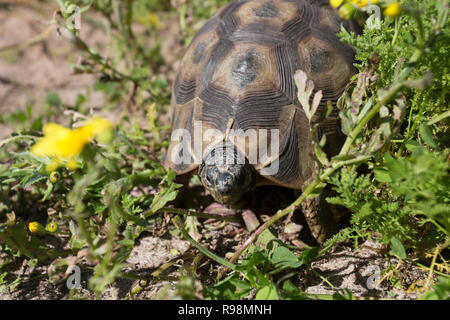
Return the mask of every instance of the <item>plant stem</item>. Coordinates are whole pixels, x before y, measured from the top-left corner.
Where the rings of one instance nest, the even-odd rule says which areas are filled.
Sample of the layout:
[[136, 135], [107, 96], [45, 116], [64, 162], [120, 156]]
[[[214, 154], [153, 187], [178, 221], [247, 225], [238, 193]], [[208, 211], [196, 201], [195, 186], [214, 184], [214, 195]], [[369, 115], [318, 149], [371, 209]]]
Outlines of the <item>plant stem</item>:
[[346, 155], [349, 151], [353, 144], [355, 140], [362, 131], [365, 126], [379, 111], [382, 106], [386, 104], [393, 99], [398, 92], [403, 88], [403, 82], [396, 82], [390, 89], [380, 101], [368, 112], [352, 131], [348, 136], [339, 154], [340, 155]]
[[400, 27], [399, 19], [396, 19], [395, 22], [395, 31], [391, 44], [391, 46], [394, 46], [398, 38], [399, 31]]
[[309, 269], [317, 276], [321, 279], [328, 285], [333, 289], [337, 289], [336, 288], [332, 283], [313, 268], [310, 265]]
[[427, 124], [430, 125], [432, 125], [439, 122], [448, 117], [450, 117], [450, 110], [447, 111], [438, 115], [434, 117], [430, 120], [429, 120]]
[[209, 258], [221, 264], [230, 269], [235, 271], [236, 269], [236, 265], [216, 255], [204, 247], [193, 239], [183, 227], [180, 219], [178, 215], [172, 219], [172, 221], [176, 228], [180, 231], [187, 241], [188, 241], [202, 253]]
[[21, 139], [32, 139], [36, 140], [40, 138], [41, 137], [26, 135], [19, 135], [14, 137], [3, 139], [5, 140], [0, 140], [0, 147], [9, 143], [16, 140]]
[[[164, 212], [180, 214], [188, 216], [195, 216], [200, 218], [213, 219], [228, 221], [237, 222], [241, 222], [242, 218], [237, 215], [236, 215], [215, 214], [211, 213], [199, 212], [187, 209], [174, 208], [168, 207], [164, 207], [155, 212], [155, 213], [159, 213]], [[143, 215], [145, 216], [145, 212]]]

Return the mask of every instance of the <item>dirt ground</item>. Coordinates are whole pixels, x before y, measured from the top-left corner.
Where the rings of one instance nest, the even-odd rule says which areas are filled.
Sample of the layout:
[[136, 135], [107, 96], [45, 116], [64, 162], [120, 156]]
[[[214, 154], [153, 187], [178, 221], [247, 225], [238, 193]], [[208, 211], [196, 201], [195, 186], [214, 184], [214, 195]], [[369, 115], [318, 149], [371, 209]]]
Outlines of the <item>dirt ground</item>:
[[[378, 251], [379, 247], [376, 243], [369, 241], [361, 245], [360, 250], [354, 251], [349, 244], [340, 244], [312, 264], [311, 269], [302, 268], [290, 280], [305, 292], [312, 294], [332, 294], [338, 291], [343, 293], [342, 289], [349, 289], [354, 296], [364, 298], [399, 299], [417, 299], [420, 294], [407, 289], [413, 283], [424, 282], [428, 275], [425, 271], [420, 269], [409, 263], [403, 262], [399, 268], [401, 274], [395, 274], [395, 278], [402, 278], [403, 287], [394, 286], [390, 280], [385, 280], [377, 287], [376, 282], [384, 276], [377, 273], [391, 265], [396, 265], [400, 262], [395, 259], [387, 260], [385, 256]], [[48, 266], [42, 265], [31, 267], [25, 265], [13, 274], [21, 279], [20, 285], [12, 292], [0, 292], [0, 300], [56, 300], [73, 298], [80, 299], [95, 299], [95, 295], [87, 289], [87, 283], [92, 273], [87, 266], [81, 264], [81, 287], [77, 292], [76, 296], [70, 298], [67, 280], [53, 283], [47, 280]], [[173, 256], [173, 249], [177, 250], [180, 257], [184, 254], [195, 253], [187, 241], [179, 240], [170, 240], [149, 236], [141, 238], [127, 261], [128, 267], [124, 269], [124, 273], [139, 275], [146, 278], [165, 263], [171, 261], [176, 267], [184, 261]], [[129, 299], [171, 299], [176, 297], [174, 293], [176, 282], [166, 281], [151, 281], [138, 293], [130, 295], [138, 282], [133, 280], [119, 279], [105, 290], [101, 298], [106, 300]], [[180, 274], [172, 267], [160, 275], [166, 277], [176, 277]], [[211, 263], [205, 262], [197, 271], [203, 275], [207, 275]], [[200, 285], [197, 291], [201, 292]]]
[[[95, 75], [72, 75], [70, 65], [82, 57], [67, 40], [57, 34], [47, 22], [52, 18], [52, 7], [21, 5], [5, 5], [14, 1], [0, 0], [0, 112], [4, 114], [26, 109], [27, 105], [32, 104], [35, 111], [44, 108], [46, 95], [52, 91], [57, 92], [64, 104], [73, 104], [78, 93], [86, 93], [95, 81]], [[376, 270], [383, 270], [389, 266], [396, 266], [399, 262], [394, 259], [388, 260], [375, 243], [368, 242], [360, 246], [359, 250], [353, 251], [350, 243], [341, 244], [313, 263], [312, 269], [302, 269], [292, 280], [307, 293], [332, 293], [337, 289], [348, 288], [355, 296], [370, 296], [383, 298], [414, 299], [419, 296], [415, 293], [407, 293], [406, 289], [415, 281], [426, 279], [428, 273], [407, 262], [401, 263], [402, 274], [395, 276], [402, 278], [403, 288], [396, 287], [388, 280], [383, 281], [379, 288], [369, 289], [368, 281], [379, 278]], [[194, 251], [186, 241], [147, 236], [140, 239], [127, 262], [128, 266], [126, 272], [138, 274], [148, 274], [166, 262], [174, 259], [173, 248], [181, 254]], [[0, 299], [68, 299], [68, 291], [65, 282], [53, 283], [46, 280], [48, 266], [31, 267], [24, 265], [13, 275], [21, 277], [21, 284], [12, 292], [0, 292]], [[170, 298], [174, 283], [166, 282], [148, 283], [148, 285], [134, 298], [145, 299]], [[123, 299], [128, 297], [134, 281], [119, 279], [104, 292], [103, 299]], [[104, 34], [87, 23], [83, 25], [81, 37], [101, 50], [105, 45]], [[86, 289], [89, 276], [88, 268], [83, 268], [81, 288], [76, 298], [94, 298], [93, 294]], [[218, 231], [216, 235], [208, 240], [213, 247], [223, 242], [232, 241], [228, 249], [232, 250], [231, 244], [236, 242], [237, 238], [227, 239], [228, 230], [225, 234]], [[100, 107], [104, 99], [103, 94], [95, 91], [90, 93], [89, 106]], [[14, 128], [7, 124], [0, 124], [0, 139], [10, 134]], [[231, 225], [227, 228], [242, 230], [242, 226]], [[216, 249], [224, 257], [227, 251]], [[334, 289], [322, 279], [326, 279], [336, 288]], [[247, 234], [236, 232], [242, 239]], [[167, 276], [178, 274], [168, 270]], [[40, 41], [28, 42], [41, 36]], [[172, 50], [167, 47], [162, 50]]]

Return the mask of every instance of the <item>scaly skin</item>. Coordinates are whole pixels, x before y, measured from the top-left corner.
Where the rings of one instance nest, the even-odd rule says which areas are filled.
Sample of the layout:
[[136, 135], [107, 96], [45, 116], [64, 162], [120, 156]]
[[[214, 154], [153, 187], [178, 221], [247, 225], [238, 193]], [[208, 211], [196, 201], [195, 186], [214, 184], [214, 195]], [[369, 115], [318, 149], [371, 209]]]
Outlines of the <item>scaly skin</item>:
[[334, 220], [331, 206], [325, 200], [327, 192], [324, 190], [320, 195], [312, 199], [306, 199], [300, 206], [313, 236], [319, 244], [322, 244], [336, 232], [337, 228]]

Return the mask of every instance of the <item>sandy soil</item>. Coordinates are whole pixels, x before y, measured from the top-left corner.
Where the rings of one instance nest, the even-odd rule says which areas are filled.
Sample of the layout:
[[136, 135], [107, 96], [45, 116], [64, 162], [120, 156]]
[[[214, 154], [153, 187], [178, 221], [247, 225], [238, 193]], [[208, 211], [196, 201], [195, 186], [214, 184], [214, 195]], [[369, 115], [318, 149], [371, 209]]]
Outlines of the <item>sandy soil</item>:
[[[81, 58], [81, 54], [76, 51], [67, 39], [57, 33], [54, 26], [48, 23], [51, 19], [56, 6], [45, 6], [41, 4], [39, 8], [19, 5], [9, 6], [0, 6], [0, 110], [1, 114], [27, 110], [27, 105], [32, 105], [34, 114], [40, 113], [45, 106], [46, 97], [49, 92], [54, 92], [58, 94], [64, 104], [72, 105], [76, 102], [77, 93], [86, 94], [87, 90], [95, 83], [95, 75], [73, 75], [70, 64], [75, 63]], [[82, 36], [88, 43], [101, 49], [105, 42], [103, 33], [92, 27], [89, 23], [84, 23], [81, 32]], [[93, 107], [100, 106], [104, 101], [102, 92], [90, 91], [88, 105]], [[8, 124], [0, 125], [0, 138], [10, 134], [13, 129]], [[35, 40], [37, 36], [43, 39], [38, 42], [29, 42], [30, 38]]]

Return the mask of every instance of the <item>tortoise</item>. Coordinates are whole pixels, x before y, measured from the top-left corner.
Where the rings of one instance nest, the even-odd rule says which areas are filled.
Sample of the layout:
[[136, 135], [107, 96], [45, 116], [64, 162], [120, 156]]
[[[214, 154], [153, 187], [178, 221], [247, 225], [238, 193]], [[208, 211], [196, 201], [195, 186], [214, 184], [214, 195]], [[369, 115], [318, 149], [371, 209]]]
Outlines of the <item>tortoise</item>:
[[[296, 70], [303, 70], [314, 83], [316, 90], [322, 90], [323, 96], [321, 107], [329, 100], [334, 106], [354, 73], [354, 48], [339, 41], [337, 35], [342, 26], [353, 31], [358, 27], [351, 21], [341, 21], [336, 10], [329, 5], [328, 0], [242, 0], [230, 3], [222, 8], [199, 30], [186, 50], [173, 85], [171, 106], [172, 114], [172, 138], [163, 162], [164, 166], [172, 169], [179, 175], [198, 173], [204, 186], [219, 203], [234, 204], [246, 192], [262, 185], [275, 185], [300, 190], [305, 182], [313, 175], [315, 164], [314, 160], [310, 124], [298, 99], [294, 76]], [[321, 243], [334, 232], [326, 202], [320, 196], [313, 200], [302, 205], [307, 221], [315, 238]], [[343, 135], [340, 130], [336, 106], [322, 125], [322, 130], [327, 139], [325, 150], [330, 157], [341, 147]]]

